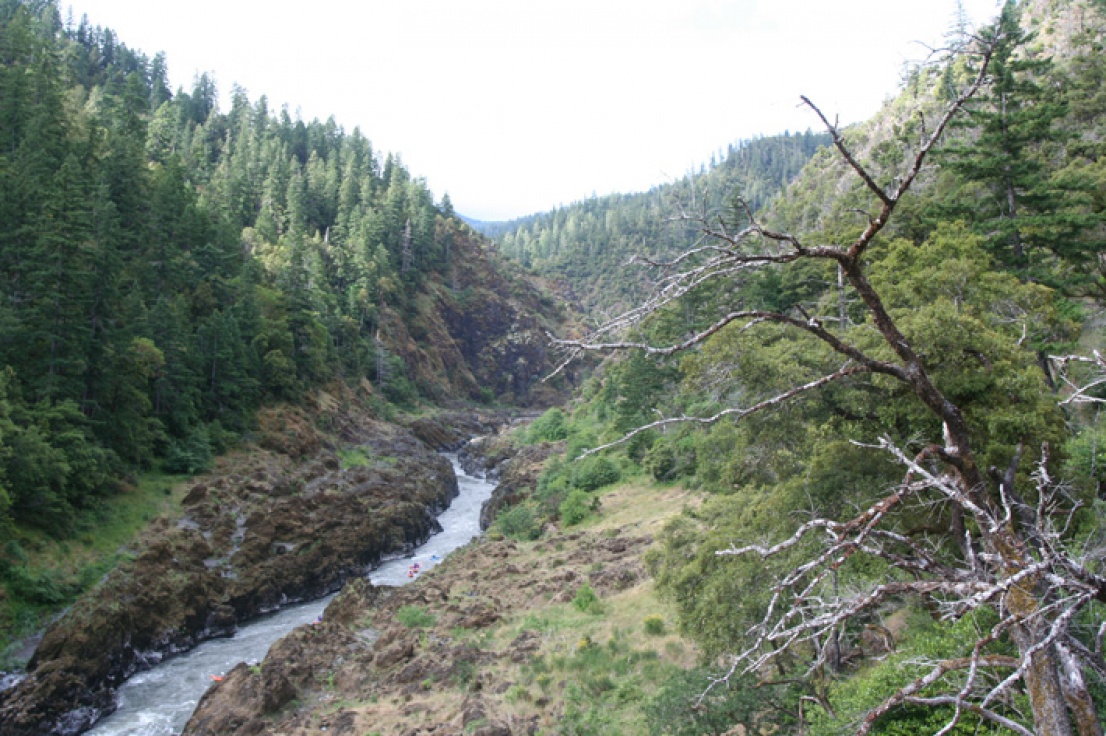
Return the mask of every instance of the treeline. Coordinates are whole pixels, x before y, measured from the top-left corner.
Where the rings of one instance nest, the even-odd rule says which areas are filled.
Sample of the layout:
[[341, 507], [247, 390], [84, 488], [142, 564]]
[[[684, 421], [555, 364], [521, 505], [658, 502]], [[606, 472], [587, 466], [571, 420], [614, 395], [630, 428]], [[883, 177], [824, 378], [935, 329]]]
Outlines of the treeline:
[[230, 437], [245, 430], [261, 401], [297, 397], [305, 388], [338, 376], [367, 377], [395, 401], [411, 399], [414, 391], [380, 337], [382, 313], [409, 311], [417, 286], [431, 273], [449, 269], [451, 244], [459, 227], [446, 198], [437, 206], [423, 181], [413, 177], [396, 157], [380, 155], [358, 129], [349, 134], [332, 120], [304, 122], [234, 89], [230, 111], [220, 112], [214, 79], [201, 75], [190, 91], [169, 92], [163, 55], [149, 58], [121, 44], [109, 29], [64, 22], [52, 0], [0, 0], [0, 531], [12, 522], [66, 535], [79, 512], [114, 490], [121, 473], [162, 460], [169, 471], [201, 469]]
[[757, 138], [729, 146], [724, 158], [678, 181], [653, 188], [649, 192], [598, 197], [505, 223], [476, 223], [483, 233], [496, 239], [505, 255], [543, 275], [566, 281], [584, 307], [605, 310], [624, 308], [640, 295], [650, 274], [644, 266], [626, 267], [634, 255], [655, 259], [669, 258], [694, 244], [699, 235], [693, 224], [679, 219], [681, 211], [693, 214], [704, 209], [732, 213], [734, 193], [738, 193], [753, 210], [759, 209], [796, 177], [817, 150], [829, 143], [828, 135], [809, 132]]

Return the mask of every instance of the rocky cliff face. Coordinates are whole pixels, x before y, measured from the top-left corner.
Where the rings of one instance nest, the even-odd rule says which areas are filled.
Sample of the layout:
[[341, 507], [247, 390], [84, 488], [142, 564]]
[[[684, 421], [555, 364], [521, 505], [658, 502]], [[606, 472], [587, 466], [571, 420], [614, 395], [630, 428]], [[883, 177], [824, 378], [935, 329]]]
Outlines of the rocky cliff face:
[[[347, 579], [363, 575], [385, 555], [403, 553], [438, 529], [434, 516], [457, 494], [456, 480], [449, 463], [408, 430], [373, 420], [359, 409], [356, 396], [351, 394], [323, 403], [334, 408], [313, 416], [292, 407], [263, 413], [258, 446], [222, 460], [214, 473], [194, 481], [183, 502], [183, 515], [177, 520], [159, 520], [149, 531], [131, 563], [120, 567], [48, 631], [28, 667], [28, 677], [14, 689], [0, 693], [0, 723], [6, 736], [78, 733], [113, 708], [114, 689], [129, 675], [208, 638], [231, 633], [238, 622], [292, 602], [319, 597], [340, 588]], [[321, 424], [331, 428], [326, 435], [315, 428]]]
[[543, 292], [535, 278], [525, 275], [518, 267], [497, 257], [485, 239], [463, 226], [453, 231], [451, 266], [449, 277], [431, 276], [420, 293], [401, 310], [389, 308], [382, 317], [381, 335], [387, 349], [403, 359], [409, 378], [423, 394], [441, 402], [459, 399], [479, 400], [494, 397], [513, 406], [548, 406], [560, 401], [577, 380], [574, 372], [551, 384], [541, 381], [555, 367], [546, 332], [561, 334], [573, 331], [565, 325], [572, 318], [558, 302]]

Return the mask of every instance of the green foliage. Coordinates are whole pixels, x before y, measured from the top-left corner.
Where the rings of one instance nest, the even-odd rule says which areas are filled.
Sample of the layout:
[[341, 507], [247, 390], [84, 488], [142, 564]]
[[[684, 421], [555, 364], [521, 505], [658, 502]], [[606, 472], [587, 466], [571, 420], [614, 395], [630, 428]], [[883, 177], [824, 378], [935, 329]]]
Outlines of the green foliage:
[[[1070, 268], [1095, 270], [1093, 253], [1101, 249], [1102, 206], [1095, 203], [1094, 184], [1081, 165], [1057, 167], [1056, 155], [1079, 136], [1077, 126], [1060, 124], [1070, 115], [1069, 97], [1044, 81], [1055, 76], [1051, 60], [1034, 48], [1034, 35], [1020, 26], [1021, 7], [1016, 3], [1007, 1], [993, 27], [984, 29], [983, 34], [999, 38], [990, 65], [991, 84], [966, 107], [966, 116], [959, 124], [970, 128], [973, 134], [948, 144], [938, 157], [959, 180], [949, 188], [949, 198], [940, 209], [944, 217], [960, 217], [971, 223], [998, 260], [1023, 275], [1080, 292], [1083, 285]], [[1056, 271], [1055, 257], [1067, 262]]]
[[407, 628], [432, 628], [436, 623], [436, 617], [431, 613], [421, 606], [411, 605], [406, 605], [399, 608], [396, 613], [396, 620]]
[[122, 45], [110, 30], [62, 24], [53, 5], [14, 0], [6, 4], [0, 36], [0, 116], [4, 117], [0, 163], [0, 364], [4, 376], [0, 394], [0, 524], [35, 525], [71, 535], [76, 514], [113, 490], [112, 476], [162, 460], [170, 470], [193, 473], [205, 469], [225, 438], [246, 430], [263, 399], [299, 400], [306, 389], [337, 377], [369, 377], [391, 402], [412, 406], [420, 394], [401, 358], [387, 353], [387, 315], [402, 319], [413, 294], [427, 278], [450, 273], [447, 248], [457, 240], [460, 224], [443, 219], [425, 185], [392, 156], [383, 161], [358, 130], [348, 134], [332, 120], [303, 122], [235, 91], [230, 111], [220, 111], [215, 81], [201, 74], [190, 91], [168, 94], [164, 57], [148, 58]]
[[600, 615], [605, 612], [602, 603], [594, 591], [589, 584], [585, 582], [578, 589], [572, 601], [574, 607], [583, 612], [595, 615]]
[[526, 441], [530, 443], [546, 442], [554, 442], [566, 439], [569, 435], [569, 429], [566, 416], [561, 409], [555, 407], [548, 410], [532, 422], [526, 433]]
[[572, 464], [568, 483], [574, 488], [584, 491], [593, 491], [605, 486], [617, 483], [621, 478], [621, 473], [617, 465], [606, 457], [593, 455]]
[[580, 489], [573, 489], [559, 506], [559, 518], [565, 526], [573, 526], [587, 519], [592, 510], [592, 500], [586, 492]]
[[660, 690], [648, 703], [645, 709], [649, 736], [698, 736], [708, 734], [718, 736], [728, 732], [740, 723], [748, 734], [780, 729], [790, 733], [795, 724], [795, 717], [781, 706], [791, 705], [796, 696], [781, 686], [759, 686], [752, 678], [735, 678], [731, 683], [710, 687], [715, 673], [702, 668], [673, 673], [665, 682]]
[[350, 447], [352, 448], [340, 449], [337, 452], [341, 469], [346, 470], [359, 467], [369, 467], [371, 462], [364, 447]]
[[21, 403], [17, 395], [10, 405], [10, 423], [7, 435], [1, 438], [8, 449], [2, 474], [9, 489], [11, 514], [14, 521], [44, 529], [57, 536], [63, 536], [72, 532], [78, 510], [90, 508], [113, 488], [111, 476], [117, 465], [113, 453], [96, 443], [88, 429], [88, 421], [72, 401], [54, 403], [43, 401], [31, 406]]
[[636, 649], [632, 645], [633, 638], [617, 628], [604, 644], [585, 635], [570, 655], [553, 657], [548, 665], [549, 674], [542, 674], [537, 679], [538, 686], [556, 679], [564, 679], [567, 683], [563, 691], [564, 713], [558, 725], [559, 732], [581, 736], [601, 734], [613, 736], [629, 733], [646, 733], [646, 725], [642, 713], [642, 707], [656, 690], [679, 673], [679, 668], [648, 649]]
[[648, 634], [656, 636], [663, 635], [666, 629], [663, 617], [658, 614], [652, 614], [644, 618], [643, 623], [643, 630]]
[[523, 502], [501, 510], [497, 516], [494, 523], [495, 530], [507, 537], [523, 541], [531, 541], [536, 539], [541, 535], [542, 523], [541, 517], [533, 503]]
[[[872, 284], [884, 294], [901, 329], [914, 344], [927, 346], [929, 370], [943, 392], [965, 411], [978, 434], [977, 445], [988, 464], [1003, 465], [1009, 449], [1030, 437], [1058, 445], [1063, 443], [1064, 421], [1040, 370], [1036, 352], [1028, 349], [1029, 345], [1042, 349], [1069, 339], [1074, 327], [1057, 310], [1050, 290], [996, 270], [980, 239], [958, 223], [939, 226], [922, 248], [902, 240], [891, 243], [872, 269]], [[904, 408], [914, 423], [919, 426], [925, 419], [911, 408]], [[1015, 321], [1003, 316], [1007, 311], [1022, 317]]]
[[55, 605], [71, 600], [76, 590], [74, 583], [60, 579], [56, 574], [49, 572], [32, 573], [22, 566], [8, 566], [0, 562], [0, 576], [11, 594], [29, 603], [36, 605]]
[[[929, 672], [930, 666], [925, 664], [961, 656], [970, 651], [980, 631], [987, 631], [997, 620], [990, 610], [981, 610], [955, 623], [933, 621], [925, 612], [910, 609], [907, 635], [896, 651], [881, 661], [870, 662], [852, 677], [833, 683], [828, 694], [834, 707], [834, 714], [815, 708], [808, 709], [811, 721], [809, 733], [824, 736], [838, 733], [844, 724], [854, 722], [880, 703], [891, 693]], [[878, 722], [873, 733], [885, 736], [935, 732], [951, 720], [953, 708], [915, 708], [905, 707], [894, 710]], [[1004, 734], [1009, 732], [966, 713], [954, 734], [989, 733]], [[992, 645], [987, 653], [1016, 655], [1011, 642], [1000, 642]], [[1024, 706], [1024, 694], [1017, 697]]]
[[193, 475], [204, 472], [210, 468], [214, 458], [208, 433], [205, 427], [195, 427], [185, 438], [171, 440], [163, 462], [163, 468], [167, 473]]
[[648, 268], [628, 269], [624, 266], [632, 255], [642, 255], [663, 261], [693, 245], [699, 233], [694, 228], [666, 222], [663, 213], [672, 210], [674, 200], [690, 201], [692, 191], [712, 208], [726, 208], [732, 192], [740, 190], [755, 210], [766, 204], [793, 178], [819, 147], [829, 144], [827, 135], [808, 132], [746, 140], [730, 146], [724, 158], [699, 172], [641, 194], [619, 194], [586, 200], [548, 212], [505, 223], [481, 223], [477, 226], [498, 241], [503, 254], [543, 274], [568, 281], [587, 309], [610, 309], [634, 303], [640, 295], [650, 274]]
[[695, 435], [683, 432], [664, 435], [652, 444], [642, 461], [642, 465], [657, 481], [668, 481], [695, 475], [698, 462], [697, 444]]
[[1064, 447], [1064, 454], [1067, 459], [1064, 468], [1066, 478], [1082, 481], [1081, 485], [1089, 486], [1097, 490], [1100, 498], [1102, 489], [1106, 488], [1106, 427], [1100, 421], [1086, 427], [1070, 438]]
[[[72, 523], [75, 532], [62, 539], [40, 527], [19, 527], [0, 547], [0, 653], [13, 642], [38, 630], [55, 615], [57, 608], [72, 603], [76, 597], [101, 581], [106, 574], [119, 563], [130, 558], [126, 550], [152, 517], [175, 508], [176, 499], [170, 487], [178, 479], [155, 473], [148, 473], [137, 477], [137, 484], [124, 495], [105, 497], [92, 508], [78, 509]], [[12, 662], [6, 667], [0, 654], [0, 669], [21, 666], [23, 662]]]

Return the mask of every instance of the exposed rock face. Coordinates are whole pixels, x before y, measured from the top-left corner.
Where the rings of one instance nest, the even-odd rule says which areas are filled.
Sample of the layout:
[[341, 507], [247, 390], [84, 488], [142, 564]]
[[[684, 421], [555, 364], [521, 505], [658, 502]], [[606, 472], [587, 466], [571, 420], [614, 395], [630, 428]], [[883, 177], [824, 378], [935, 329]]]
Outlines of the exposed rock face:
[[502, 411], [476, 412], [467, 409], [466, 411], [447, 412], [431, 417], [417, 417], [405, 422], [405, 426], [413, 432], [418, 439], [434, 450], [447, 452], [461, 449], [474, 437], [482, 436], [493, 432], [510, 421], [510, 414]]
[[563, 392], [577, 381], [577, 367], [563, 372], [564, 377], [551, 385], [540, 380], [555, 368], [546, 332], [563, 333], [568, 327], [569, 315], [562, 305], [539, 290], [535, 280], [513, 265], [500, 260], [482, 237], [465, 227], [457, 227], [451, 234], [451, 273], [448, 279], [434, 273], [421, 287], [422, 293], [402, 313], [386, 308], [380, 316], [381, 333], [388, 350], [403, 359], [408, 377], [424, 395], [444, 403], [461, 398], [478, 401], [494, 397], [513, 406], [550, 406], [565, 399]]
[[479, 437], [466, 444], [457, 455], [459, 463], [466, 473], [475, 476], [495, 480], [499, 478], [502, 470], [510, 459], [517, 453], [517, 449], [511, 441], [509, 437], [504, 434], [494, 434]]
[[[359, 415], [350, 396], [324, 419], [333, 434], [324, 438], [305, 415], [292, 409], [262, 415], [260, 448], [223, 460], [216, 472], [195, 481], [183, 502], [185, 515], [177, 522], [158, 521], [150, 530], [134, 561], [119, 568], [48, 631], [28, 666], [28, 678], [0, 695], [0, 730], [7, 736], [78, 733], [113, 709], [114, 689], [131, 674], [208, 638], [232, 633], [238, 622], [289, 603], [315, 598], [339, 589], [347, 579], [363, 575], [385, 555], [406, 552], [439, 528], [434, 516], [457, 494], [456, 480], [447, 460], [429, 449], [409, 431]], [[279, 680], [270, 684], [268, 707], [282, 698]]]

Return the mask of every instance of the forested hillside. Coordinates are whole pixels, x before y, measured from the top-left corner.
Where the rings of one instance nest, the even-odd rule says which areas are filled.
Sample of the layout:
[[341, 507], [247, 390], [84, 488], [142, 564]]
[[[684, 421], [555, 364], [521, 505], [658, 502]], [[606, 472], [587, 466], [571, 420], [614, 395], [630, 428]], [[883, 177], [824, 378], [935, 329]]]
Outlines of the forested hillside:
[[644, 193], [597, 197], [506, 223], [477, 223], [478, 230], [496, 239], [504, 255], [568, 287], [565, 297], [578, 302], [584, 309], [610, 313], [629, 307], [647, 286], [649, 274], [643, 260], [631, 266], [632, 258], [666, 260], [693, 246], [701, 235], [693, 218], [705, 211], [732, 212], [734, 194], [739, 191], [753, 209], [762, 207], [799, 173], [818, 148], [829, 144], [828, 136], [809, 132], [759, 138], [730, 145], [722, 161], [711, 160], [710, 167]]
[[253, 428], [258, 407], [275, 402], [298, 402], [334, 380], [368, 391], [380, 415], [424, 401], [532, 401], [531, 389], [546, 367], [543, 330], [559, 317], [556, 306], [455, 216], [445, 195], [439, 201], [395, 156], [375, 150], [361, 130], [346, 131], [334, 120], [306, 122], [234, 88], [229, 111], [220, 110], [215, 80], [204, 74], [189, 91], [170, 92], [164, 56], [146, 57], [88, 20], [63, 24], [57, 3], [41, 0], [2, 0], [0, 8], [0, 534], [0, 572], [11, 600], [54, 604], [66, 598], [70, 584], [26, 574], [23, 532], [55, 538], [95, 537], [103, 500], [129, 487], [138, 471], [195, 473]]

